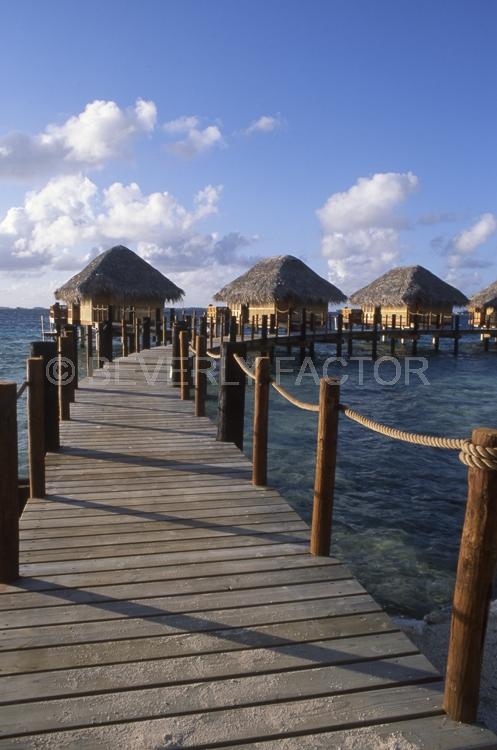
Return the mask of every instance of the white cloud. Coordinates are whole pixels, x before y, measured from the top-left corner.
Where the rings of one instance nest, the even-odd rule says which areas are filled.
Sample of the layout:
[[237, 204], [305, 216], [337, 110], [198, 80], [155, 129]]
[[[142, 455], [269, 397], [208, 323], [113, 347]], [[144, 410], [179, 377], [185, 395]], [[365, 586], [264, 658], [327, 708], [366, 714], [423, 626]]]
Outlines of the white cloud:
[[463, 284], [468, 278], [468, 268], [475, 283], [479, 283], [479, 275], [475, 269], [488, 267], [493, 264], [491, 260], [479, 256], [477, 252], [480, 247], [486, 243], [497, 230], [497, 217], [492, 213], [488, 212], [483, 214], [468, 228], [460, 232], [445, 243], [442, 237], [435, 238], [432, 242], [433, 247], [442, 251], [447, 257], [447, 264], [448, 268], [447, 279], [453, 283]]
[[330, 279], [340, 283], [348, 283], [357, 288], [372, 276], [384, 271], [398, 260], [400, 248], [399, 230], [405, 223], [397, 213], [397, 209], [418, 186], [418, 179], [412, 172], [404, 173], [377, 173], [370, 177], [362, 177], [347, 191], [333, 194], [317, 212], [322, 227], [322, 253], [327, 258]]
[[273, 132], [280, 129], [284, 125], [279, 115], [275, 116], [263, 115], [256, 120], [254, 120], [245, 131], [245, 135], [251, 135], [257, 133], [266, 133]]
[[80, 114], [71, 117], [60, 125], [50, 123], [43, 132], [33, 136], [19, 132], [13, 132], [0, 139], [0, 178], [30, 178], [51, 174], [72, 172], [100, 167], [108, 161], [125, 156], [132, 140], [138, 135], [148, 133], [155, 127], [157, 113], [155, 103], [138, 99], [134, 106], [123, 110], [113, 101], [96, 100], [88, 104]]
[[200, 118], [196, 116], [182, 116], [174, 120], [167, 122], [163, 125], [163, 130], [170, 135], [183, 135], [186, 137], [168, 144], [167, 149], [177, 155], [186, 158], [192, 158], [208, 151], [215, 147], [224, 145], [224, 139], [221, 131], [219, 125], [210, 125], [204, 128], [199, 127], [200, 123]]
[[194, 195], [191, 207], [184, 206], [169, 192], [143, 193], [137, 183], [127, 185], [117, 182], [101, 191], [88, 176], [78, 174], [53, 178], [40, 190], [27, 193], [22, 205], [9, 209], [0, 221], [0, 288], [7, 280], [9, 289], [2, 296], [2, 303], [16, 304], [15, 288], [26, 290], [29, 283], [38, 290], [26, 296], [33, 304], [50, 301], [50, 290], [81, 268], [95, 255], [114, 244], [122, 243], [129, 246], [187, 290], [189, 303], [207, 302], [232, 273], [238, 276], [254, 259], [243, 254], [256, 238], [248, 239], [236, 231], [222, 236], [217, 232], [203, 232], [200, 227], [203, 221], [216, 215], [223, 187], [208, 185]]

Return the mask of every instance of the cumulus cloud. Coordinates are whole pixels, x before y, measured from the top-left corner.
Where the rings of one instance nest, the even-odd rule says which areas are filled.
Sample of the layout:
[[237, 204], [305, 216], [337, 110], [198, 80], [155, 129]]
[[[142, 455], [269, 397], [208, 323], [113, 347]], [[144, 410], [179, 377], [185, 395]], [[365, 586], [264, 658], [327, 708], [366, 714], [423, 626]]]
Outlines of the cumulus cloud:
[[462, 283], [468, 278], [467, 269], [474, 270], [492, 265], [492, 260], [478, 256], [478, 249], [487, 242], [497, 230], [497, 218], [492, 212], [485, 212], [471, 226], [452, 237], [448, 241], [444, 241], [443, 237], [435, 237], [431, 245], [447, 256], [448, 271], [447, 276], [448, 280], [454, 283]]
[[406, 224], [397, 213], [398, 208], [418, 186], [418, 178], [412, 173], [391, 173], [376, 173], [370, 177], [362, 177], [347, 191], [334, 193], [317, 212], [322, 230], [322, 253], [327, 258], [330, 280], [359, 287], [373, 275], [379, 274], [398, 261], [400, 250], [399, 230]]
[[100, 167], [110, 160], [124, 157], [132, 140], [139, 135], [151, 132], [155, 126], [157, 114], [155, 103], [138, 98], [133, 106], [123, 110], [113, 101], [96, 100], [86, 105], [85, 109], [77, 115], [71, 117], [61, 124], [50, 124], [39, 134], [31, 135], [20, 132], [13, 132], [0, 139], [0, 178], [33, 178], [50, 174], [72, 172]]
[[279, 115], [273, 116], [267, 115], [263, 115], [251, 123], [248, 128], [244, 131], [246, 135], [250, 135], [258, 133], [269, 133], [281, 129], [283, 123]]
[[202, 222], [217, 213], [222, 191], [222, 186], [208, 185], [194, 195], [190, 207], [184, 206], [169, 192], [143, 193], [137, 183], [124, 184], [117, 182], [102, 190], [87, 176], [79, 174], [55, 177], [39, 190], [27, 193], [22, 205], [10, 208], [0, 220], [0, 282], [3, 270], [13, 290], [18, 278], [29, 276], [44, 279], [46, 284], [59, 284], [66, 279], [58, 273], [73, 273], [84, 266], [95, 255], [114, 244], [122, 243], [130, 246], [144, 258], [173, 278], [180, 286], [187, 284], [189, 303], [208, 302], [232, 269], [238, 276], [254, 259], [245, 254], [256, 238], [248, 239], [238, 232], [221, 235], [217, 232], [201, 231]]
[[221, 131], [218, 125], [210, 125], [204, 128], [200, 127], [200, 118], [196, 116], [182, 116], [174, 120], [164, 123], [163, 130], [170, 135], [183, 135], [184, 137], [167, 145], [167, 149], [171, 152], [179, 156], [186, 158], [193, 158], [214, 148], [224, 145], [224, 139]]

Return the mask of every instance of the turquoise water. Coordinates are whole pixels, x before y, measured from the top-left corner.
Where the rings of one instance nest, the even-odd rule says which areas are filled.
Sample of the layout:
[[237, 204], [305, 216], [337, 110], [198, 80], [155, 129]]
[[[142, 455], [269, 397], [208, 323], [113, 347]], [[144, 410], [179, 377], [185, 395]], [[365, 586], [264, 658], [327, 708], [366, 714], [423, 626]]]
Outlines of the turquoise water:
[[[405, 445], [371, 432], [342, 417], [340, 426], [334, 514], [333, 553], [346, 561], [370, 593], [390, 611], [416, 617], [450, 602], [465, 504], [466, 472], [455, 452]], [[342, 387], [342, 400], [367, 415], [403, 429], [452, 436], [466, 436], [474, 426], [497, 426], [497, 351], [494, 343], [485, 355], [476, 339], [462, 340], [459, 358], [452, 355], [449, 342], [437, 356], [430, 352], [429, 341], [419, 343], [418, 357], [427, 356], [426, 385], [414, 375], [406, 385], [404, 350], [397, 351], [404, 376], [395, 386], [381, 385], [373, 379], [373, 363], [363, 360], [364, 382], [359, 382], [360, 363], [352, 362], [344, 368], [336, 363], [329, 366], [329, 374], [349, 374], [349, 379]], [[317, 415], [298, 410], [271, 391], [270, 413], [269, 483], [281, 490], [303, 517], [309, 518], [313, 481]], [[0, 378], [22, 381], [30, 341], [40, 338], [40, 310], [0, 310]], [[317, 401], [318, 389], [311, 377], [303, 377], [301, 385], [294, 384], [299, 368], [297, 364], [293, 372], [283, 376], [282, 383], [302, 400]], [[25, 414], [23, 398], [19, 403], [20, 464], [25, 471]], [[252, 407], [252, 390], [247, 388], [246, 451], [249, 456]], [[320, 371], [332, 348], [317, 346], [316, 351], [316, 369]], [[392, 365], [384, 364], [379, 373], [386, 381], [394, 375]], [[211, 417], [216, 415], [215, 392], [211, 388], [208, 409]], [[357, 347], [354, 354], [368, 356], [368, 349]], [[389, 355], [387, 348], [379, 345], [378, 355]]]

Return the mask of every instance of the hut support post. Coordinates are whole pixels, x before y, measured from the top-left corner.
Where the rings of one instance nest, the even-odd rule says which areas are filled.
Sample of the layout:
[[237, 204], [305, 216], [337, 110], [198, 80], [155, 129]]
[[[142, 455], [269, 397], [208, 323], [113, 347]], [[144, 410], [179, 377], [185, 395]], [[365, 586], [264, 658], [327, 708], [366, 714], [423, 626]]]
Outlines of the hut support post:
[[335, 378], [321, 378], [320, 385], [319, 412], [315, 477], [310, 550], [311, 554], [319, 556], [329, 556], [330, 551], [336, 460], [339, 406], [339, 380]]
[[97, 329], [97, 367], [101, 369], [104, 365], [106, 357], [105, 354], [105, 338], [104, 323], [99, 321]]
[[180, 332], [182, 328], [182, 324], [174, 321], [172, 331], [172, 349], [171, 372], [171, 379], [173, 387], [179, 387], [181, 381], [180, 356]]
[[244, 416], [245, 404], [245, 394], [246, 376], [239, 368], [233, 356], [235, 353], [245, 358], [246, 352], [246, 344], [241, 342], [237, 343], [223, 343], [219, 374], [218, 428], [216, 440], [224, 442], [234, 442], [239, 449], [243, 449]]
[[270, 377], [270, 362], [268, 357], [257, 357], [255, 363], [255, 379], [253, 425], [253, 460], [252, 483], [257, 486], [267, 486], [268, 423]]
[[128, 345], [127, 326], [127, 322], [124, 316], [121, 321], [121, 336], [122, 354], [123, 358], [128, 356]]
[[301, 312], [301, 320], [300, 343], [300, 350], [299, 357], [300, 365], [302, 365], [305, 359], [306, 355], [306, 340], [307, 318], [306, 310], [304, 307]]
[[236, 342], [237, 338], [237, 320], [235, 316], [230, 316], [229, 331], [229, 341], [232, 342]]
[[16, 580], [19, 576], [19, 505], [18, 482], [17, 414], [17, 386], [15, 382], [5, 382], [0, 382], [0, 454], [2, 462], [2, 470], [0, 474], [0, 583], [9, 583]]
[[55, 375], [58, 365], [57, 343], [52, 341], [31, 342], [31, 356], [36, 357], [40, 356], [43, 358], [44, 396], [44, 434], [45, 438], [44, 442], [46, 451], [57, 451], [60, 447], [59, 418], [59, 399], [57, 382]]
[[392, 330], [390, 344], [390, 350], [391, 356], [395, 356], [396, 344], [395, 332], [396, 326], [396, 314], [392, 314], [391, 323], [391, 328]]
[[459, 352], [459, 338], [460, 320], [460, 316], [455, 314], [454, 319], [454, 326], [455, 330], [453, 348], [453, 352], [454, 356], [457, 356]]
[[[497, 568], [497, 470], [469, 467], [468, 472], [468, 495], [460, 548], [454, 595], [450, 639], [445, 684], [444, 707], [450, 718], [463, 722], [472, 722], [476, 720], [479, 696], [480, 679], [485, 633], [493, 583]], [[472, 439], [473, 445], [497, 449], [497, 429], [478, 428], [473, 431]]]
[[45, 427], [44, 404], [44, 369], [42, 357], [29, 357], [27, 363], [28, 401], [27, 405], [28, 427], [29, 480], [31, 498], [45, 498]]
[[150, 349], [151, 340], [150, 331], [150, 325], [151, 323], [149, 315], [143, 318], [142, 329], [142, 349]]

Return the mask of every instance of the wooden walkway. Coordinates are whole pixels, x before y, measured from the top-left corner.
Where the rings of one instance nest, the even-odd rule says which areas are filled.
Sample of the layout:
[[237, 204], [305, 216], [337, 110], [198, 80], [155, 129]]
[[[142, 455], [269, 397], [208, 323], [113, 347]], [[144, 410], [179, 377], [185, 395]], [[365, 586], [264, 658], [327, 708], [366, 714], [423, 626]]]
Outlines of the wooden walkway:
[[215, 441], [215, 428], [207, 418], [194, 418], [191, 403], [179, 401], [178, 392], [166, 383], [168, 349], [159, 348], [141, 353], [147, 372], [134, 355], [80, 383], [70, 422], [62, 423], [62, 451], [48, 456], [48, 499], [30, 501], [21, 520], [22, 576], [18, 585], [0, 588], [0, 748], [113, 748], [140, 749], [242, 747], [279, 750], [388, 747], [403, 748], [497, 748], [495, 736], [481, 728], [455, 724], [442, 714], [442, 682], [436, 671], [338, 560], [309, 556], [307, 526], [276, 491], [251, 487], [249, 461], [232, 445]]

